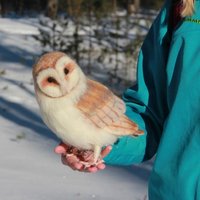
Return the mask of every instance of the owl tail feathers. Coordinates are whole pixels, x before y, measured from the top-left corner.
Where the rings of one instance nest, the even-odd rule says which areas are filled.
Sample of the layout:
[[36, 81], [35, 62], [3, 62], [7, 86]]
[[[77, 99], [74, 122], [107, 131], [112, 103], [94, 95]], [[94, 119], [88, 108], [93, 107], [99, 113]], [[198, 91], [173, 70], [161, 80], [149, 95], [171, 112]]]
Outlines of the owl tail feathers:
[[119, 119], [118, 121], [114, 122], [110, 125], [107, 128], [110, 133], [117, 136], [123, 136], [127, 135], [138, 136], [143, 134], [144, 133], [141, 129], [140, 131], [138, 125], [127, 117], [128, 116], [122, 115]]

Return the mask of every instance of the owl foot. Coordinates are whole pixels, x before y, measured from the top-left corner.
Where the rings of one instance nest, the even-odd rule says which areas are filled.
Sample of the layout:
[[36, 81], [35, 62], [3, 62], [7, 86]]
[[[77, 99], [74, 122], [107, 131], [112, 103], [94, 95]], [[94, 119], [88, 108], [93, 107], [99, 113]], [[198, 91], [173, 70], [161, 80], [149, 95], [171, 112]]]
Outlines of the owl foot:
[[95, 159], [94, 156], [94, 152], [91, 150], [81, 150], [77, 156], [80, 160], [80, 163], [84, 165], [85, 167], [86, 168], [94, 166], [94, 167], [102, 163], [103, 163], [103, 161], [100, 155], [98, 159]]
[[82, 165], [86, 168], [92, 167], [95, 167], [99, 165], [104, 163], [105, 162], [101, 159], [100, 159], [97, 161], [88, 162], [82, 161], [79, 163], [84, 164]]
[[75, 147], [72, 146], [68, 148], [66, 152], [67, 156], [73, 156], [75, 155], [83, 165], [92, 166], [90, 165], [95, 165], [99, 164], [102, 159], [100, 158], [102, 156], [99, 156], [99, 158], [95, 159], [94, 156], [94, 152], [91, 150], [80, 150]]

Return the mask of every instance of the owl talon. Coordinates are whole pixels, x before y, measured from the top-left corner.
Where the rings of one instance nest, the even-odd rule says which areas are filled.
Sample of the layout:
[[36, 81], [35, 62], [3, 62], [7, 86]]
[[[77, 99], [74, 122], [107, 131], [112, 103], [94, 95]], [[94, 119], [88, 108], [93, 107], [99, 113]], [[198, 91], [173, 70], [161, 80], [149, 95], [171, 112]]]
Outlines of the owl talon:
[[103, 160], [99, 160], [95, 162], [94, 161], [90, 162], [81, 161], [80, 163], [83, 164], [85, 170], [86, 169], [90, 167], [95, 167], [99, 165], [100, 164], [104, 163], [104, 161]]

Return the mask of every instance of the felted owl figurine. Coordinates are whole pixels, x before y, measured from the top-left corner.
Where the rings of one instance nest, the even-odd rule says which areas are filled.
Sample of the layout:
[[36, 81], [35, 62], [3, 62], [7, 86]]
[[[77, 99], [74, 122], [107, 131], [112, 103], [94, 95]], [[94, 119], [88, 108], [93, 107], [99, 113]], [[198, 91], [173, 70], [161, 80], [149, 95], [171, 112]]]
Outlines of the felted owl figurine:
[[48, 127], [65, 143], [81, 150], [90, 150], [94, 151], [93, 165], [95, 164], [99, 158], [102, 147], [113, 144], [120, 136], [131, 135], [135, 137], [144, 133], [138, 129], [138, 125], [125, 116], [125, 105], [123, 101], [112, 93], [108, 88], [101, 84], [86, 77], [76, 62], [62, 52], [52, 52], [44, 55], [38, 60], [33, 69], [33, 76], [36, 98], [38, 102], [43, 120]]

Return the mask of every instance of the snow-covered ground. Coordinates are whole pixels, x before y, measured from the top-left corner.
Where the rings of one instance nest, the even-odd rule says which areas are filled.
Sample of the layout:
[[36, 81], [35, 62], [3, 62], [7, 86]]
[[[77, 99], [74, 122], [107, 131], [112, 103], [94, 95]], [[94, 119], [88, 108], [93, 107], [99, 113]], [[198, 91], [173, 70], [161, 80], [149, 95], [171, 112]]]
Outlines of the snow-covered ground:
[[61, 164], [59, 156], [55, 155], [53, 150], [59, 141], [42, 122], [34, 95], [32, 80], [31, 70], [34, 60], [41, 52], [41, 46], [30, 36], [33, 34], [38, 34], [38, 29], [33, 25], [35, 20], [22, 19], [24, 20], [15, 20], [0, 18], [0, 200], [7, 200], [88, 200], [92, 199], [101, 200], [145, 200], [147, 192], [147, 183], [152, 163], [150, 162], [144, 164], [127, 167], [113, 167], [109, 166], [103, 171], [93, 174], [76, 172]]

